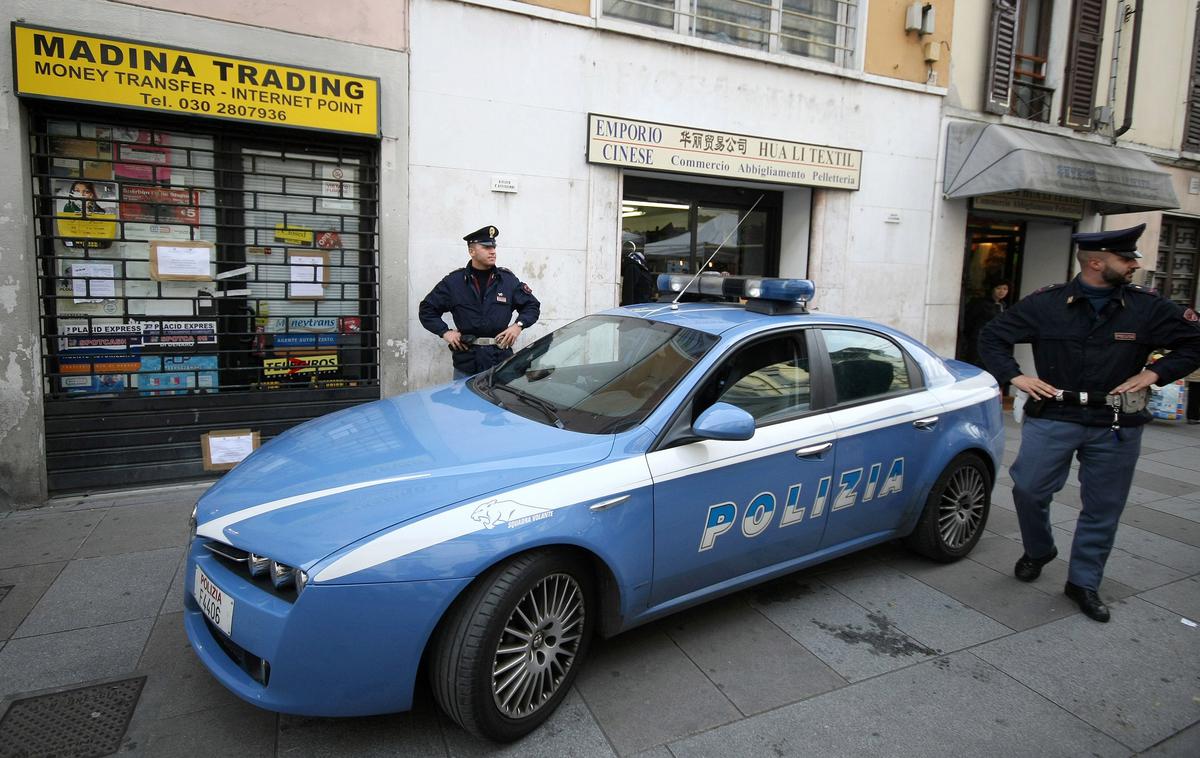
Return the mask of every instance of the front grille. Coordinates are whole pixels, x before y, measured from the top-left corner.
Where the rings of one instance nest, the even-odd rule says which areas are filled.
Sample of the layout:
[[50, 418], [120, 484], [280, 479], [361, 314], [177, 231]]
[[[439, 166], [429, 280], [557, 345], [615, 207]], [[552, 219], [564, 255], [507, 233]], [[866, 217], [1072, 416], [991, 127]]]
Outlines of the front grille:
[[205, 618], [205, 623], [211, 635], [229, 658], [258, 683], [266, 687], [269, 681], [270, 671], [270, 665], [268, 661], [249, 652], [224, 634], [221, 630]]
[[270, 578], [269, 573], [256, 577], [251, 575], [249, 569], [249, 553], [236, 547], [213, 540], [206, 540], [203, 545], [219, 562], [245, 578], [256, 586], [264, 591], [289, 603], [295, 603], [298, 593], [293, 584], [283, 588], [276, 588]]

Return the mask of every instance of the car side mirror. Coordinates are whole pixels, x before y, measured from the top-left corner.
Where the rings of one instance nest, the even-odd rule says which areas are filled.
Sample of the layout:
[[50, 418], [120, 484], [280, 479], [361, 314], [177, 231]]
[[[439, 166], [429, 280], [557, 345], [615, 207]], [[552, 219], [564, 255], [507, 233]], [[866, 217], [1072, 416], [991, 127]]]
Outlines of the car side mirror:
[[755, 432], [755, 422], [753, 417], [745, 410], [724, 402], [717, 402], [702, 412], [691, 426], [694, 435], [703, 439], [726, 440], [750, 440]]

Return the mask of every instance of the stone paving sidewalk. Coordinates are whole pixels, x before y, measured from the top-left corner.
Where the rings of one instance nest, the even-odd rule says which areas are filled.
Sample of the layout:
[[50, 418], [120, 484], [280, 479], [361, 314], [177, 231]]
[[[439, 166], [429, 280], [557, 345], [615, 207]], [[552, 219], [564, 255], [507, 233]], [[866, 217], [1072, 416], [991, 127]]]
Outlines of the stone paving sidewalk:
[[[542, 728], [512, 747], [479, 742], [441, 716], [423, 687], [415, 711], [395, 716], [337, 720], [280, 716], [243, 703], [215, 682], [192, 655], [182, 629], [182, 565], [189, 513], [202, 485], [63, 499], [38, 510], [0, 513], [0, 715], [18, 697], [143, 675], [146, 683], [121, 748], [121, 754], [271, 756], [369, 755], [674, 756], [1057, 756], [1200, 756], [1200, 630], [1191, 621], [1200, 621], [1200, 426], [1157, 421], [1147, 429], [1135, 484], [1101, 592], [1113, 609], [1112, 623], [1088, 621], [1061, 593], [1068, 564], [1057, 559], [1033, 585], [1012, 579], [1011, 567], [1021, 550], [1006, 467], [998, 478], [988, 531], [970, 558], [948, 566], [932, 564], [895, 545], [881, 546], [711, 603], [597, 644], [563, 707]], [[1079, 502], [1078, 487], [1070, 483], [1051, 511], [1065, 558]], [[1006, 465], [1016, 454], [1018, 430], [1010, 425]]]

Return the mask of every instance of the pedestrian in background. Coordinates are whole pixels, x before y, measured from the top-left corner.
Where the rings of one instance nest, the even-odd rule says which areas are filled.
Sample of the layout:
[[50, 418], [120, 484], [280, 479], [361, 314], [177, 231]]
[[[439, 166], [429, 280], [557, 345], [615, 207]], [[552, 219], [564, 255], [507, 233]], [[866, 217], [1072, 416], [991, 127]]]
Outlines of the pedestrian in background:
[[[1006, 309], [1010, 286], [1006, 279], [988, 280], [985, 286], [985, 292], [983, 296], [971, 299], [967, 304], [964, 321], [964, 330], [966, 337], [965, 360], [982, 368], [986, 368], [979, 352], [979, 338], [984, 326]], [[1002, 394], [1007, 394], [1007, 385], [1002, 385]]]
[[1187, 377], [1186, 393], [1187, 397], [1186, 415], [1187, 423], [1193, 425], [1200, 424], [1200, 369], [1198, 369]]
[[[1078, 455], [1082, 505], [1075, 529], [1065, 593], [1091, 619], [1106, 623], [1111, 613], [1097, 593], [1132, 482], [1144, 425], [1152, 418], [1145, 407], [1150, 384], [1166, 385], [1200, 366], [1200, 320], [1196, 313], [1131, 282], [1141, 256], [1135, 246], [1145, 224], [1128, 229], [1072, 235], [1081, 272], [1070, 282], [1045, 287], [1018, 302], [983, 328], [979, 348], [989, 371], [1001, 382], [1009, 382], [1029, 394], [1018, 456], [1010, 471], [1024, 552], [1013, 568], [1017, 579], [1031, 583], [1057, 554], [1049, 519], [1049, 503], [1066, 481], [1073, 457]], [[1025, 375], [1013, 357], [1013, 345], [1032, 342], [1037, 376]], [[1171, 352], [1147, 369], [1146, 360], [1154, 347], [1170, 348]]]
[[[467, 265], [446, 275], [419, 304], [419, 316], [422, 326], [445, 341], [451, 351], [455, 379], [464, 378], [492, 367], [513, 354], [512, 345], [524, 329], [534, 324], [540, 316], [540, 303], [527, 284], [521, 282], [512, 271], [495, 265], [498, 230], [495, 226], [485, 226], [463, 237], [470, 259]], [[450, 329], [442, 319], [446, 312], [451, 313], [455, 327]], [[512, 321], [515, 312], [518, 319]]]

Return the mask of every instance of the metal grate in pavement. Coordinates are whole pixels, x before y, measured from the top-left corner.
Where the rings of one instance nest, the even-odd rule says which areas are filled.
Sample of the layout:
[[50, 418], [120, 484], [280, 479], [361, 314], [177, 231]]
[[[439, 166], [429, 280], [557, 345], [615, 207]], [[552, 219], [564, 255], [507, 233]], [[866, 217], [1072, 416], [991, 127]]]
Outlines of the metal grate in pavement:
[[0, 720], [0, 758], [32, 758], [39, 756], [62, 758], [97, 758], [115, 753], [119, 748], [141, 693], [146, 677], [130, 679], [15, 700]]

